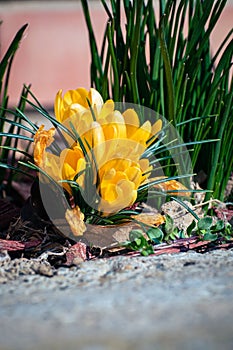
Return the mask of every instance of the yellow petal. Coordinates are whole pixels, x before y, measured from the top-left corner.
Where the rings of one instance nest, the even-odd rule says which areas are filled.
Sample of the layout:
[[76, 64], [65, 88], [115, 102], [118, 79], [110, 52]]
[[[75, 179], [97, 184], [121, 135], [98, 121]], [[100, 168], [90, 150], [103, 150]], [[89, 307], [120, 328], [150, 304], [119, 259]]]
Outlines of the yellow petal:
[[[84, 145], [86, 146], [87, 154], [89, 154], [89, 158], [92, 159], [93, 155], [98, 166], [100, 166], [101, 162], [104, 161], [105, 155], [105, 138], [104, 133], [102, 128], [98, 122], [92, 122], [89, 129], [86, 133], [82, 135], [82, 140]], [[89, 148], [91, 148], [91, 152], [90, 150]]]
[[77, 146], [76, 146], [72, 149], [66, 149], [62, 150], [61, 154], [60, 155], [60, 162], [62, 166], [64, 162], [68, 164], [75, 170], [78, 159], [83, 158], [83, 154], [81, 148]]
[[[115, 188], [113, 184], [112, 184], [108, 187], [104, 193], [106, 198], [102, 198], [100, 202], [99, 209], [101, 211], [106, 215], [112, 214], [117, 212], [120, 210], [132, 205], [135, 201], [137, 197], [137, 192], [135, 189], [135, 184], [127, 180], [124, 179], [120, 181], [115, 185]], [[105, 195], [108, 194], [108, 196]], [[111, 200], [108, 199], [110, 198]]]
[[84, 214], [83, 214], [78, 206], [74, 207], [76, 208], [66, 210], [65, 217], [67, 221], [74, 236], [78, 236], [83, 235], [83, 234], [86, 230], [86, 227], [84, 221]]
[[100, 125], [98, 122], [92, 122], [88, 131], [85, 135], [84, 137], [92, 148], [93, 148], [98, 145], [105, 142], [105, 139], [102, 127]]
[[146, 121], [141, 127], [137, 129], [135, 133], [131, 136], [131, 139], [136, 141], [144, 145], [146, 145], [147, 140], [150, 138], [151, 132], [151, 123], [148, 121]]
[[136, 131], [139, 127], [140, 124], [138, 116], [134, 109], [128, 109], [123, 113], [123, 117], [124, 117], [127, 130], [127, 137], [130, 138]]
[[79, 104], [84, 107], [87, 108], [88, 108], [88, 101], [87, 103], [88, 92], [86, 89], [82, 88], [79, 88], [75, 90], [68, 90], [64, 95], [64, 99], [63, 97], [64, 102], [64, 106], [65, 108], [72, 105], [73, 104]]
[[[115, 110], [115, 111], [111, 113], [106, 117], [106, 121], [107, 123], [115, 126], [116, 128], [116, 133], [117, 131], [115, 138], [122, 139], [126, 138], [126, 127], [124, 119], [121, 113], [120, 112]], [[107, 135], [106, 136], [107, 138]]]
[[111, 100], [107, 100], [102, 107], [102, 108], [99, 114], [98, 118], [99, 118], [98, 120], [101, 124], [107, 122], [105, 121], [107, 116], [114, 111], [114, 101], [110, 99]]
[[[76, 146], [72, 149], [65, 149], [61, 152], [60, 157], [60, 166], [62, 169], [62, 178], [64, 179], [73, 180], [74, 177], [79, 173], [85, 169], [86, 165], [86, 164], [81, 148], [77, 146]], [[81, 185], [82, 185], [84, 179], [84, 175], [79, 176], [76, 181]]]
[[116, 171], [114, 176], [111, 180], [112, 183], [114, 184], [118, 184], [121, 180], [126, 179], [126, 180], [128, 179], [126, 173], [122, 171]]
[[115, 184], [110, 183], [106, 186], [102, 186], [101, 188], [100, 195], [102, 198], [103, 199], [109, 203], [111, 203], [116, 200], [117, 197], [116, 186]]
[[61, 179], [61, 170], [60, 166], [59, 157], [48, 152], [45, 152], [44, 160], [43, 169], [46, 173], [56, 181], [62, 180]]
[[142, 180], [142, 173], [140, 168], [136, 166], [131, 166], [133, 167], [127, 168], [125, 172], [129, 180], [135, 184], [135, 185], [136, 190], [139, 186]]
[[54, 127], [48, 130], [44, 130], [44, 125], [41, 125], [34, 136], [34, 160], [35, 164], [41, 167], [43, 167], [44, 162], [44, 158], [45, 150], [54, 140], [55, 129]]
[[139, 160], [140, 167], [143, 173], [149, 170], [150, 168], [150, 164], [148, 159], [144, 158], [143, 158]]
[[142, 160], [141, 158], [139, 162], [140, 166], [140, 167], [142, 171], [142, 175], [141, 184], [146, 180], [147, 180], [150, 175], [151, 175], [151, 171], [153, 170], [153, 166], [151, 165], [150, 164], [148, 159], [143, 158]]
[[89, 95], [89, 93], [87, 89], [80, 87], [82, 88], [78, 88], [75, 90], [78, 94], [78, 98], [74, 101], [82, 105], [87, 108], [88, 108], [88, 104], [87, 99]]
[[57, 94], [56, 95], [54, 104], [54, 108], [56, 119], [60, 122], [64, 121], [63, 120], [63, 116], [62, 118], [63, 112], [63, 103], [62, 94], [62, 90], [59, 90]]
[[62, 170], [62, 175], [63, 179], [67, 180], [71, 180], [73, 179], [75, 175], [75, 171], [73, 167], [71, 167], [69, 163], [64, 163]]
[[91, 106], [97, 110], [97, 115], [99, 114], [102, 108], [103, 104], [103, 100], [101, 95], [100, 94], [96, 89], [92, 88], [91, 88], [88, 97], [89, 95]]
[[[154, 187], [160, 189], [164, 191], [169, 191], [169, 195], [176, 195], [185, 196], [189, 197], [191, 195], [189, 191], [188, 192], [188, 188], [178, 181], [176, 180], [166, 180], [168, 178], [165, 176], [160, 176], [162, 177], [157, 177], [150, 179], [150, 181], [165, 179], [165, 180], [164, 182], [160, 183], [154, 185]], [[180, 191], [182, 192], [173, 192], [175, 193], [170, 192], [171, 190]]]
[[141, 144], [138, 142], [133, 140], [127, 139], [117, 139], [117, 141], [115, 147], [115, 153], [113, 154], [115, 157], [122, 158], [126, 158], [137, 162], [141, 157], [146, 148], [146, 146]]
[[92, 93], [83, 88], [79, 88], [75, 90], [68, 90], [64, 95], [64, 97], [62, 97], [62, 90], [59, 90], [56, 96], [54, 105], [55, 115], [57, 119], [59, 122], [63, 122], [72, 115], [76, 113], [81, 113], [85, 112], [85, 110], [89, 109], [89, 107], [87, 99], [91, 99], [91, 97]]
[[158, 226], [164, 223], [165, 221], [165, 216], [162, 215], [158, 213], [153, 213], [152, 215], [147, 213], [142, 213], [135, 216], [131, 216], [134, 218], [138, 221], [139, 221], [147, 225], [154, 226]]
[[99, 170], [99, 174], [101, 181], [109, 180], [111, 179], [112, 180], [115, 175], [116, 175], [117, 171], [123, 172], [132, 164], [131, 160], [127, 159], [120, 159], [114, 158], [116, 159], [112, 159], [106, 162], [101, 166]]
[[160, 130], [161, 132], [162, 126], [162, 120], [160, 119], [158, 120], [153, 124], [152, 129], [152, 135], [156, 135]]
[[162, 127], [162, 120], [158, 119], [160, 120], [158, 120], [153, 124], [150, 137], [150, 141], [147, 144], [147, 146], [150, 146], [158, 136], [156, 135], [161, 131]]
[[108, 140], [112, 140], [117, 139], [118, 135], [118, 129], [116, 125], [112, 124], [106, 124], [102, 126], [102, 127], [104, 134], [106, 142]]
[[76, 103], [72, 103], [68, 108], [67, 106], [66, 115], [66, 120], [68, 116], [69, 117], [70, 117], [75, 114], [81, 115], [86, 112], [88, 107], [83, 106], [82, 104]]

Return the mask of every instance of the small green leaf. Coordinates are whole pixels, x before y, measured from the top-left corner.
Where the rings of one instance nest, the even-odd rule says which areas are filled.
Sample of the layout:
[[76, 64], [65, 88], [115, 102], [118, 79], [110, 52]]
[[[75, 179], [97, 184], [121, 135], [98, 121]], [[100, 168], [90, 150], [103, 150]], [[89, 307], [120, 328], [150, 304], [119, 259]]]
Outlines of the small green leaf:
[[129, 237], [130, 241], [136, 241], [136, 239], [141, 238], [142, 235], [143, 237], [143, 231], [138, 229], [134, 229], [136, 230], [131, 230], [129, 234]]
[[184, 230], [180, 230], [179, 233], [178, 238], [181, 239], [187, 238]]
[[142, 239], [141, 238], [137, 238], [134, 240], [138, 247], [140, 247], [142, 243]]
[[212, 218], [210, 217], [205, 217], [200, 219], [199, 220], [197, 224], [198, 228], [200, 231], [205, 230], [211, 229], [210, 228], [212, 224]]
[[170, 234], [169, 238], [172, 240], [174, 240], [178, 237], [179, 231], [178, 227], [175, 227]]
[[140, 251], [141, 253], [141, 255], [146, 256], [151, 255], [149, 254], [154, 254], [154, 251], [152, 245], [150, 245], [148, 244], [144, 249]]
[[192, 233], [192, 232], [196, 226], [196, 222], [193, 220], [189, 226], [187, 228], [187, 233], [189, 237]]
[[168, 215], [166, 215], [165, 218], [165, 227], [164, 225], [165, 232], [169, 234], [170, 233], [172, 233], [174, 227], [173, 226], [174, 223], [172, 217]]
[[162, 231], [162, 230], [157, 227], [153, 228], [151, 228], [147, 231], [147, 235], [151, 241], [152, 241], [157, 244], [161, 243], [163, 239], [164, 235]]
[[143, 235], [143, 231], [141, 230], [132, 230], [129, 234], [130, 242], [126, 242], [125, 245], [126, 247], [135, 251], [139, 251], [143, 256], [147, 256], [154, 253], [154, 250], [152, 244], [149, 242], [147, 240]]
[[146, 250], [142, 250], [144, 251], [141, 251], [141, 255], [144, 256], [148, 256], [149, 254], [150, 253]]
[[204, 240], [209, 241], [214, 241], [218, 238], [218, 234], [214, 233], [211, 233], [210, 231], [206, 233], [205, 233], [203, 237]]
[[215, 225], [211, 227], [211, 231], [214, 232], [218, 232], [222, 230], [223, 230], [225, 225], [224, 226], [224, 221], [222, 220], [218, 220], [216, 224]]

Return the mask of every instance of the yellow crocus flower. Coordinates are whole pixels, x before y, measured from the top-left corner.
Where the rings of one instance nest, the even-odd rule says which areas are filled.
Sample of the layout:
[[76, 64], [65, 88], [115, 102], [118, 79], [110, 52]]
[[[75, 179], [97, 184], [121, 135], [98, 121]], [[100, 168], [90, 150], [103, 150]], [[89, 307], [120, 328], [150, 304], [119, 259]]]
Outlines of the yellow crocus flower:
[[[139, 187], [148, 180], [152, 167], [147, 159], [141, 156], [153, 141], [152, 137], [162, 129], [162, 121], [158, 120], [153, 124], [147, 120], [142, 126], [135, 110], [130, 108], [122, 113], [115, 109], [114, 100], [108, 100], [104, 103], [100, 93], [94, 89], [87, 90], [81, 87], [75, 90], [68, 90], [63, 97], [61, 89], [57, 94], [54, 107], [56, 119], [74, 134], [74, 139], [65, 132], [63, 134], [68, 142], [69, 147], [62, 150], [60, 154], [56, 156], [48, 153], [45, 149], [53, 142], [54, 128], [45, 131], [43, 125], [38, 131], [34, 138], [35, 142], [34, 158], [37, 165], [47, 170], [52, 177], [57, 180], [75, 180], [86, 191], [90, 190], [84, 188], [87, 164], [93, 168], [94, 175], [91, 180], [97, 183], [89, 183], [92, 187], [96, 185], [97, 209], [105, 215], [109, 215], [131, 206], [135, 203]], [[71, 193], [71, 189], [67, 183], [61, 183]]]
[[55, 115], [58, 121], [62, 123], [68, 118], [69, 118], [73, 115], [82, 113], [89, 108], [88, 101], [90, 102], [91, 107], [99, 112], [101, 109], [103, 104], [103, 100], [101, 96], [95, 89], [91, 88], [90, 91], [83, 88], [79, 88], [75, 90], [70, 90], [65, 93], [63, 98], [62, 95], [62, 90], [59, 90], [56, 96], [55, 101], [54, 110], [55, 108]]
[[69, 180], [73, 180], [76, 175], [80, 173], [83, 173], [77, 178], [76, 182], [81, 186], [83, 185], [84, 179], [84, 175], [83, 170], [85, 170], [86, 166], [86, 162], [81, 149], [79, 146], [76, 146], [71, 149], [65, 149], [61, 152], [60, 157], [60, 162], [62, 177], [62, 179]]

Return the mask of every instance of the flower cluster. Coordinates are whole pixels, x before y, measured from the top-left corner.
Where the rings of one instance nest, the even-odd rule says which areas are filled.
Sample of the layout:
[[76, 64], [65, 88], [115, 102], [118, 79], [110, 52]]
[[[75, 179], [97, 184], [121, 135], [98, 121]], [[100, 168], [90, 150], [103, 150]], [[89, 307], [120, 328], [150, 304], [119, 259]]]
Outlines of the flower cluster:
[[[67, 145], [58, 155], [46, 151], [46, 147], [52, 145], [55, 129], [45, 130], [43, 125], [39, 128], [34, 138], [34, 162], [56, 181], [61, 181], [67, 191], [72, 195], [72, 187], [67, 180], [74, 182], [86, 193], [94, 186], [95, 192], [91, 205], [104, 216], [116, 213], [124, 208], [132, 206], [136, 202], [138, 188], [147, 180], [152, 169], [148, 159], [144, 158], [143, 154], [160, 130], [162, 126], [162, 121], [158, 120], [152, 125], [148, 120], [140, 126], [140, 120], [134, 109], [127, 109], [122, 113], [115, 109], [114, 101], [109, 100], [104, 103], [100, 94], [94, 89], [88, 90], [81, 88], [66, 92], [63, 98], [61, 89], [57, 94], [55, 102], [55, 114], [57, 121], [64, 126], [63, 135]], [[94, 175], [86, 179], [90, 166]]]
[[[158, 119], [152, 123], [148, 120], [142, 123], [134, 108], [125, 109], [121, 113], [112, 99], [104, 102], [100, 94], [93, 87], [90, 91], [80, 88], [76, 90], [68, 90], [63, 97], [61, 89], [57, 94], [55, 101], [55, 118], [51, 120], [57, 128], [60, 135], [59, 142], [54, 142], [55, 136], [55, 126], [46, 131], [43, 124], [39, 127], [34, 137], [34, 163], [47, 178], [58, 185], [59, 189], [64, 188], [66, 195], [69, 199], [69, 207], [66, 211], [65, 217], [74, 235], [82, 235], [86, 228], [85, 223], [98, 224], [119, 223], [127, 219], [132, 221], [132, 216], [138, 213], [138, 204], [147, 201], [148, 194], [151, 189], [154, 194], [164, 192], [177, 195], [180, 190], [184, 196], [188, 194], [187, 188], [174, 179], [163, 176], [151, 177], [153, 168], [150, 155], [154, 152], [157, 143], [157, 139], [162, 129], [162, 120]], [[148, 225], [148, 220], [139, 214], [136, 218]], [[159, 224], [163, 222], [165, 218], [159, 217]]]

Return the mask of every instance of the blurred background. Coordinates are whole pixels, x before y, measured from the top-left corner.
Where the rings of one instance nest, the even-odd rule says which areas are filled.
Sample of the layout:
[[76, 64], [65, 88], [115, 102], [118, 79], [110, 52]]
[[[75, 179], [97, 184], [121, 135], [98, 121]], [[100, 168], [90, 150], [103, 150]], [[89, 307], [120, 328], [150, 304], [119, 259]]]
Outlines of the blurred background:
[[[11, 75], [9, 87], [10, 101], [10, 106], [14, 106], [18, 100], [23, 84], [32, 84], [32, 91], [44, 106], [49, 109], [53, 109], [53, 102], [56, 94], [59, 89], [67, 90], [81, 87], [90, 88], [90, 59], [88, 34], [82, 9], [81, 2], [77, 0], [59, 1], [48, 0], [44, 1], [4, 1], [0, 0], [0, 21], [2, 21], [0, 28], [0, 57], [2, 57], [19, 28], [27, 22], [29, 25], [24, 38], [14, 60]], [[229, 30], [232, 26], [233, 20], [233, 1], [229, 0], [225, 9], [215, 29], [211, 38], [212, 51], [215, 52], [221, 42]], [[89, 2], [93, 24], [97, 41], [101, 43], [107, 19], [101, 1], [93, 0]]]

